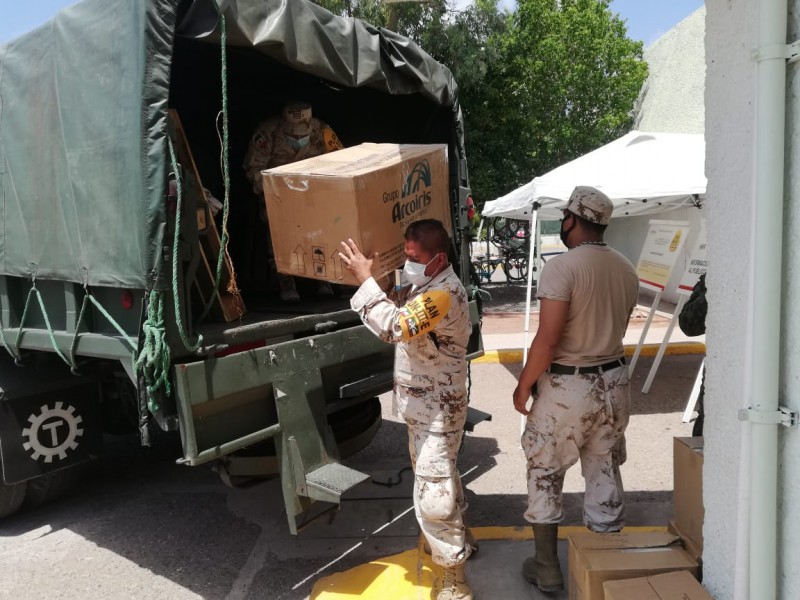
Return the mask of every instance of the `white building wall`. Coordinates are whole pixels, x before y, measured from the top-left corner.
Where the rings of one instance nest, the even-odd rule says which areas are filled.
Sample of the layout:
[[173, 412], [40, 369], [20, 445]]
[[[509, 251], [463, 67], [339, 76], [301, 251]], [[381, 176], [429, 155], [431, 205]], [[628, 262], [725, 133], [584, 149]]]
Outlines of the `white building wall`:
[[747, 427], [737, 420], [737, 410], [746, 405], [748, 351], [753, 341], [747, 319], [752, 293], [752, 268], [755, 146], [756, 66], [750, 55], [757, 42], [757, 0], [706, 0], [706, 86], [705, 99], [706, 173], [709, 179], [706, 202], [709, 264], [708, 282], [707, 356], [704, 485], [705, 522], [704, 527], [704, 582], [714, 597], [721, 600], [747, 598], [747, 548], [746, 477], [740, 477], [740, 465], [747, 469], [748, 451], [740, 451]]
[[705, 64], [704, 59], [704, 30], [706, 11], [701, 7], [645, 49], [644, 58], [649, 67], [649, 76], [641, 91], [634, 128], [642, 131], [682, 133], [704, 133], [704, 117], [703, 104]]

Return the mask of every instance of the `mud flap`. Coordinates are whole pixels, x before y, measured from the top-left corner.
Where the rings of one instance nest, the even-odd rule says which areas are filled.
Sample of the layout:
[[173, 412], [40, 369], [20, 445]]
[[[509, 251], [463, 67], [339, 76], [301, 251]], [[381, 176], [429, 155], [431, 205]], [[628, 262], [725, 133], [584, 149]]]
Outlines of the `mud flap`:
[[17, 367], [4, 361], [0, 370], [0, 462], [2, 466], [2, 480], [8, 484], [14, 484], [82, 463], [98, 455], [102, 442], [102, 432], [99, 407], [100, 395], [98, 382], [93, 378], [72, 376], [67, 369], [65, 377], [60, 369], [38, 369], [33, 366]]

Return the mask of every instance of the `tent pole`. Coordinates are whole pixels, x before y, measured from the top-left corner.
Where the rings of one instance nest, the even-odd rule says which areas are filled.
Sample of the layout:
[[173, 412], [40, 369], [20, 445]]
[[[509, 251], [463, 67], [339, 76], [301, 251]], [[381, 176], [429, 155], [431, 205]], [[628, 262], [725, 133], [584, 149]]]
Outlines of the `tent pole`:
[[[533, 238], [535, 239], [530, 239], [529, 247], [528, 270], [525, 313], [524, 328], [524, 339], [522, 363], [524, 368], [527, 356], [527, 351], [529, 347], [529, 338], [530, 318], [532, 291], [535, 252], [538, 235]], [[539, 206], [537, 202], [534, 202], [530, 222], [530, 233], [531, 237], [538, 228], [538, 212]]]
[[[532, 289], [534, 266], [534, 252], [538, 235], [534, 236], [534, 232], [538, 232], [538, 218], [539, 202], [533, 202], [530, 224], [529, 240], [528, 276], [527, 281], [524, 327], [524, 341], [522, 351], [522, 365], [524, 369], [526, 363], [529, 346], [529, 340], [530, 318]], [[520, 432], [524, 432], [526, 421], [525, 415], [521, 415], [521, 423]]]

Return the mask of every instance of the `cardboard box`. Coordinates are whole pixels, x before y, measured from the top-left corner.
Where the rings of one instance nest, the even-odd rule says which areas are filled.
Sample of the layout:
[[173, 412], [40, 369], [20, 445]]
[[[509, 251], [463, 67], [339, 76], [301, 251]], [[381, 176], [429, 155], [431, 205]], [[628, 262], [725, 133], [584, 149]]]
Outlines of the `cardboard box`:
[[702, 553], [703, 549], [701, 545], [686, 534], [686, 532], [682, 531], [673, 518], [668, 525], [668, 531], [673, 534], [681, 538], [682, 545], [689, 555], [700, 563], [702, 568]]
[[655, 532], [640, 532], [608, 534], [599, 534], [588, 532], [569, 536], [569, 600], [604, 600], [603, 582], [630, 579], [681, 570], [686, 571], [696, 577], [698, 573], [698, 564], [684, 550], [679, 544], [679, 538], [669, 533]]
[[674, 442], [674, 486], [675, 526], [681, 533], [681, 537], [689, 540], [697, 547], [702, 555], [704, 514], [702, 481], [703, 467], [703, 437], [691, 437], [687, 438], [675, 437]]
[[352, 238], [367, 257], [377, 251], [380, 255], [373, 265], [373, 275], [379, 278], [400, 267], [405, 262], [403, 233], [412, 221], [429, 218], [439, 219], [452, 236], [448, 183], [448, 161], [446, 145], [407, 145], [366, 143], [262, 172], [264, 193], [277, 269], [281, 273], [353, 285], [358, 284], [344, 267], [338, 255], [341, 241]]
[[685, 571], [679, 571], [647, 577], [625, 580], [609, 581], [604, 583], [605, 600], [714, 600], [711, 596], [692, 575]]

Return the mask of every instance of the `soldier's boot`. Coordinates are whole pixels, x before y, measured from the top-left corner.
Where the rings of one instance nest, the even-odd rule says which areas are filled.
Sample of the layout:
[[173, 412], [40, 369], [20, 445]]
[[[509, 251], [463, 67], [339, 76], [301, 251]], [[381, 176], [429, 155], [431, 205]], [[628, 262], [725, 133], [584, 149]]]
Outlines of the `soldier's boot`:
[[472, 590], [466, 580], [465, 571], [465, 565], [463, 564], [451, 567], [443, 567], [442, 582], [442, 588], [436, 597], [436, 600], [473, 600]]
[[300, 297], [297, 291], [293, 277], [282, 274], [278, 274], [278, 281], [281, 300], [286, 303], [296, 303], [300, 301]]
[[[470, 528], [465, 525], [465, 544], [470, 547], [470, 552], [468, 558], [477, 553], [479, 549], [479, 545]], [[426, 554], [431, 555], [432, 552], [429, 544], [423, 533], [420, 533], [423, 543], [423, 549]]]
[[558, 524], [533, 524], [535, 547], [535, 557], [524, 560], [523, 569], [523, 576], [528, 582], [536, 585], [542, 592], [556, 592], [564, 589], [564, 582], [557, 553], [557, 544]]

